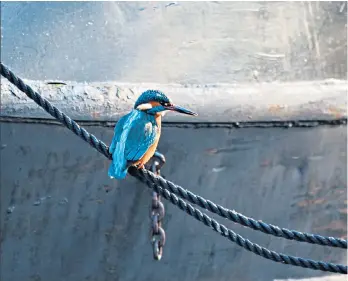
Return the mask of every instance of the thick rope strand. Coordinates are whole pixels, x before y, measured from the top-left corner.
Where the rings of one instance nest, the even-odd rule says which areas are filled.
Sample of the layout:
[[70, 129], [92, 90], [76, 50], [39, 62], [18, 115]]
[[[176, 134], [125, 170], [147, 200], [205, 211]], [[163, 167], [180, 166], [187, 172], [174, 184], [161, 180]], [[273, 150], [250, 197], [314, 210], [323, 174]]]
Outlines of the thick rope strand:
[[258, 221], [232, 210], [226, 208], [191, 192], [177, 185], [154, 174], [150, 171], [144, 169], [142, 172], [147, 180], [166, 189], [184, 199], [196, 205], [220, 216], [247, 227], [278, 237], [282, 237], [289, 240], [295, 240], [297, 241], [320, 245], [347, 249], [347, 240], [333, 237], [326, 237], [315, 234], [305, 233], [276, 226], [260, 221]]
[[297, 257], [275, 252], [254, 243], [231, 230], [224, 225], [219, 223], [191, 205], [175, 195], [168, 190], [156, 184], [149, 181], [138, 173], [136, 168], [132, 167], [130, 169], [130, 174], [142, 181], [146, 183], [148, 187], [154, 190], [163, 197], [197, 220], [203, 223], [221, 235], [227, 238], [241, 247], [255, 254], [275, 262], [317, 270], [332, 272], [336, 273], [347, 274], [347, 266], [308, 259]]
[[[148, 170], [138, 171], [144, 174], [149, 181], [155, 182], [164, 188], [169, 190], [180, 197], [192, 203], [241, 225], [278, 237], [282, 237], [286, 239], [292, 240], [325, 246], [335, 247], [347, 249], [347, 240], [333, 237], [326, 237], [319, 235], [301, 232], [278, 227], [270, 224], [247, 217], [233, 210], [227, 209], [189, 191], [173, 183], [155, 175]], [[108, 148], [103, 142], [97, 139], [94, 135], [90, 134], [83, 128], [82, 128], [74, 121], [33, 90], [1, 63], [1, 74], [5, 77], [39, 105], [44, 108], [47, 112], [62, 123], [73, 132], [91, 145], [109, 159], [112, 159], [112, 155], [109, 153]]]

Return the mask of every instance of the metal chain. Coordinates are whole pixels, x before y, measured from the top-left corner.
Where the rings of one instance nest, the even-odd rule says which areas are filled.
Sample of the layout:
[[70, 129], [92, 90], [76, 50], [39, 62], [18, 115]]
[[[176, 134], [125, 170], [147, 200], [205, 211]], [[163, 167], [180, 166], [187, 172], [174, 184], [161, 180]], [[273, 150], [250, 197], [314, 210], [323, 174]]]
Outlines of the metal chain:
[[[161, 201], [160, 196], [156, 191], [152, 191], [152, 198], [150, 215], [151, 223], [151, 229], [150, 233], [153, 250], [153, 256], [155, 260], [161, 260], [163, 252], [163, 248], [165, 243], [165, 232], [162, 226], [162, 221], [165, 214], [165, 210], [164, 205]], [[152, 160], [154, 160], [151, 168], [154, 174], [160, 175], [160, 168], [161, 166], [159, 162], [155, 160], [155, 155]]]
[[[245, 239], [224, 226], [184, 201], [168, 190], [168, 186], [177, 188], [176, 192], [180, 192], [184, 189], [171, 183], [164, 179], [144, 169], [141, 170], [131, 167], [128, 172], [133, 176], [146, 183], [152, 189], [178, 207], [205, 224], [245, 249], [265, 258], [278, 262], [318, 270], [347, 274], [347, 266], [310, 260], [286, 255], [271, 251]], [[101, 141], [81, 127], [67, 115], [63, 113], [31, 88], [6, 67], [1, 62], [1, 74], [44, 109], [68, 128], [108, 158], [112, 159], [107, 146]], [[165, 184], [155, 183], [151, 182], [159, 179]], [[316, 241], [305, 241], [307, 242], [316, 244]], [[346, 244], [341, 246], [341, 248], [347, 248]], [[293, 240], [299, 240], [296, 235]], [[339, 240], [336, 237], [331, 239]], [[346, 242], [346, 240], [340, 239]], [[330, 244], [325, 245], [332, 246]]]

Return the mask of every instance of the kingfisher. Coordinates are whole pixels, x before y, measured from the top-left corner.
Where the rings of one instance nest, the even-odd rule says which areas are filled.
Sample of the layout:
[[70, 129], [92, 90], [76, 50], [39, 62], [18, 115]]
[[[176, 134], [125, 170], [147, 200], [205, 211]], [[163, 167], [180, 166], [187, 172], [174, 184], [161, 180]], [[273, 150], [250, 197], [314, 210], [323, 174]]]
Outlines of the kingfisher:
[[112, 160], [108, 172], [109, 177], [119, 179], [125, 179], [129, 166], [134, 166], [141, 170], [144, 166], [151, 158], [155, 153], [161, 134], [161, 124], [162, 116], [168, 111], [172, 111], [193, 116], [197, 116], [198, 114], [175, 104], [161, 91], [157, 90], [147, 90], [141, 94], [134, 104], [133, 110], [119, 120], [114, 129], [114, 135], [109, 150], [112, 155]]

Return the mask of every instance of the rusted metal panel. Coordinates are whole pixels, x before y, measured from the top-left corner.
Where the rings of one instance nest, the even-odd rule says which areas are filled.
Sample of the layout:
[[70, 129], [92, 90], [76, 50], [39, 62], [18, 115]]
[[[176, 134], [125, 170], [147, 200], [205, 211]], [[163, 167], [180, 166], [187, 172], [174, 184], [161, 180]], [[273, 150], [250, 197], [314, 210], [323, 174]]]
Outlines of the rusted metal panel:
[[[1, 198], [2, 280], [149, 280], [231, 280], [267, 280], [293, 278], [306, 278], [326, 275], [319, 272], [277, 264], [254, 255], [229, 242], [167, 202], [164, 226], [168, 236], [161, 263], [153, 261], [149, 235], [149, 210], [152, 192], [132, 178], [118, 182], [107, 177], [108, 161], [63, 127], [39, 124], [3, 124], [1, 126]], [[188, 129], [171, 127], [164, 129], [160, 144], [160, 151], [166, 155], [167, 163], [161, 173], [167, 178], [211, 200], [255, 218], [284, 227], [331, 236], [346, 237], [347, 223], [346, 189], [347, 177], [346, 146], [347, 136], [346, 127], [321, 127], [310, 129], [207, 129]], [[265, 235], [233, 224], [226, 223], [236, 231], [251, 240], [276, 251], [309, 258], [325, 260], [345, 264], [347, 251], [294, 242]], [[108, 144], [112, 137], [112, 128], [88, 127], [90, 131]]]

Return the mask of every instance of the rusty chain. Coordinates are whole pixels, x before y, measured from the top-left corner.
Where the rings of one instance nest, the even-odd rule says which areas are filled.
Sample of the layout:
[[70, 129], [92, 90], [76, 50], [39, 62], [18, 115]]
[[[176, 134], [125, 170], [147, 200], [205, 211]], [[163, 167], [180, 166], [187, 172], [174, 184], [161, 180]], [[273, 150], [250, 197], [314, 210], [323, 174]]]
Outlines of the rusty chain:
[[[151, 240], [153, 251], [153, 256], [155, 260], [161, 260], [163, 252], [163, 247], [165, 243], [165, 232], [162, 226], [162, 221], [165, 214], [165, 210], [164, 205], [161, 201], [160, 195], [154, 191], [152, 191], [152, 199], [150, 211], [151, 226], [150, 232]], [[157, 175], [160, 175], [160, 169], [165, 162], [164, 156], [157, 152], [153, 157], [153, 162], [151, 166], [152, 172]]]

